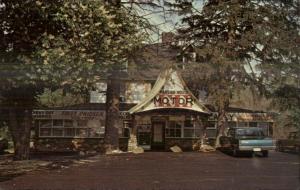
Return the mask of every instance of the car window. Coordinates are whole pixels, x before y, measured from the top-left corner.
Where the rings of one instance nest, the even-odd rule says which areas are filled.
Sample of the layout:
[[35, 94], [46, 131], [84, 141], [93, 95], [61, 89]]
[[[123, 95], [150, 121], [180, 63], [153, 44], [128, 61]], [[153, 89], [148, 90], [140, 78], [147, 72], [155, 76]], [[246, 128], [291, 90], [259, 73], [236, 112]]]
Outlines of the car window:
[[248, 128], [246, 129], [237, 129], [236, 134], [238, 136], [249, 136], [253, 137], [253, 136], [257, 137], [258, 136], [264, 136], [263, 131], [261, 129], [253, 128]]

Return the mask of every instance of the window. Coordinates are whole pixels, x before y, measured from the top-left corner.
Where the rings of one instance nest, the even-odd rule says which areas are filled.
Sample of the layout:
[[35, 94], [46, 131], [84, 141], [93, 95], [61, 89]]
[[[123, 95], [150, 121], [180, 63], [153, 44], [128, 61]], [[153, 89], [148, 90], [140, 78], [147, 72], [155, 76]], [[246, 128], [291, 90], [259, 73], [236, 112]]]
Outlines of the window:
[[215, 129], [216, 127], [216, 121], [208, 121], [207, 124], [206, 128], [209, 129]]
[[236, 134], [237, 136], [242, 137], [240, 136], [245, 137], [259, 137], [264, 136], [263, 131], [261, 129], [253, 128], [247, 128], [243, 129], [237, 129]]
[[228, 124], [229, 129], [230, 128], [234, 128], [237, 127], [237, 123], [233, 121], [229, 121]]
[[257, 127], [257, 122], [249, 122], [249, 127]]
[[166, 137], [181, 137], [181, 129], [183, 125], [183, 122], [181, 121], [170, 121], [169, 120], [168, 125], [166, 128]]
[[179, 118], [172, 120], [171, 119], [168, 123], [166, 127], [165, 136], [170, 138], [174, 137], [179, 138], [196, 138], [201, 137], [203, 132], [201, 122], [197, 122], [194, 118], [190, 117], [186, 117], [188, 119], [185, 119], [185, 117], [182, 118], [177, 117]]
[[272, 128], [270, 127], [269, 126], [270, 123], [266, 122], [258, 122], [257, 124], [257, 128], [258, 127], [262, 129], [264, 134], [266, 135], [270, 135], [269, 130], [270, 129]]
[[145, 99], [146, 94], [151, 90], [151, 84], [149, 83], [127, 82], [125, 85], [125, 102], [128, 103], [139, 103], [144, 97]]
[[248, 122], [238, 122], [238, 127], [248, 127]]
[[98, 82], [100, 83], [96, 83], [95, 90], [91, 91], [90, 94], [90, 103], [105, 103], [106, 101], [106, 97], [107, 83], [103, 82]]
[[201, 137], [202, 135], [202, 129], [200, 123], [196, 122], [193, 118], [187, 118], [184, 123], [185, 123], [184, 128], [184, 137], [189, 138], [194, 138]]
[[38, 120], [36, 121], [39, 127], [39, 136], [42, 137], [80, 137], [84, 138], [91, 137], [104, 137], [104, 121], [96, 120], [71, 120], [55, 119], [53, 120]]

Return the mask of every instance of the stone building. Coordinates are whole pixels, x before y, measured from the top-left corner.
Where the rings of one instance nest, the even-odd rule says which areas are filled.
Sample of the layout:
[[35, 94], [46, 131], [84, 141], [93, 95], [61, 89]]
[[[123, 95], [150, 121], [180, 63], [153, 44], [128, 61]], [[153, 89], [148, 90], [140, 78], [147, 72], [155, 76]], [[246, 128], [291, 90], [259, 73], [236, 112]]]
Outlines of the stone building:
[[[166, 69], [159, 74], [155, 83], [151, 80], [135, 81], [123, 81], [123, 90], [120, 107], [119, 148], [124, 151], [135, 148], [131, 146], [138, 146], [142, 147], [146, 150], [169, 150], [170, 147], [176, 145], [185, 150], [192, 150], [194, 145], [198, 143], [205, 138], [214, 138], [216, 135], [216, 123], [217, 113], [208, 105], [204, 105], [203, 101], [196, 98], [186, 85], [179, 71], [172, 69]], [[99, 90], [91, 92], [90, 103], [54, 109], [40, 109], [34, 110], [33, 114], [35, 122], [35, 140], [34, 146], [36, 150], [43, 151], [59, 151], [92, 150], [103, 151], [103, 141], [105, 129], [105, 94], [106, 82], [97, 84]], [[238, 108], [230, 108], [227, 113], [228, 122], [228, 127], [259, 127], [263, 128], [266, 134], [272, 136], [273, 126], [273, 118], [271, 114], [267, 113]]]

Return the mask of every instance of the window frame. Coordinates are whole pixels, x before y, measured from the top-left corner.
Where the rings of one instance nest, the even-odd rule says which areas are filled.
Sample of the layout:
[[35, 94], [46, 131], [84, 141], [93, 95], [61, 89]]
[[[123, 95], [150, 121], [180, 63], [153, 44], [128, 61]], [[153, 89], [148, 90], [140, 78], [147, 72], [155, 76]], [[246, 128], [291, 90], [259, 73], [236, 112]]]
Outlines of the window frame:
[[[39, 123], [37, 124], [38, 128], [38, 138], [104, 138], [104, 134], [100, 134], [99, 136], [90, 136], [90, 132], [89, 131], [94, 128], [88, 126], [88, 120], [83, 120], [81, 121], [86, 121], [86, 125], [84, 126], [78, 126], [78, 120], [62, 119], [39, 119], [34, 121]], [[41, 122], [46, 120], [51, 120], [51, 126], [43, 127], [41, 126]], [[54, 129], [62, 129], [62, 135], [60, 136], [56, 135], [52, 135], [55, 133], [53, 133]], [[65, 130], [69, 130], [72, 129], [74, 130], [74, 136], [66, 136]], [[50, 135], [42, 135], [41, 133], [41, 129], [46, 129], [50, 130]], [[79, 136], [78, 131], [78, 130], [82, 129], [86, 130], [86, 135], [84, 136]], [[54, 120], [62, 120], [62, 126], [54, 126]], [[72, 126], [65, 126], [65, 120], [72, 121]], [[101, 125], [100, 127], [102, 127]]]

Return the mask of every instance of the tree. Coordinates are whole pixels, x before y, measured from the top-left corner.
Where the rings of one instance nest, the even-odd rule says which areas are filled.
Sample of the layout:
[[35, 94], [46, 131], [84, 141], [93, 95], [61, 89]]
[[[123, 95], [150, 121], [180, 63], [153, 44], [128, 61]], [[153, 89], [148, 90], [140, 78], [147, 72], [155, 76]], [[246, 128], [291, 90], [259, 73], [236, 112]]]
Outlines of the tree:
[[129, 53], [140, 44], [146, 35], [138, 29], [143, 22], [133, 13], [129, 14], [124, 8], [117, 9], [107, 5], [103, 2], [94, 0], [74, 1], [66, 0], [54, 1], [12, 1], [0, 0], [0, 49], [1, 53], [0, 72], [1, 77], [0, 86], [1, 108], [9, 111], [9, 123], [15, 147], [15, 159], [29, 159], [29, 137], [32, 124], [31, 117], [31, 111], [36, 104], [36, 96], [42, 93], [45, 88], [55, 89], [62, 88], [74, 93], [86, 92], [94, 82], [105, 76], [108, 69], [125, 61]]
[[297, 69], [292, 69], [296, 64], [299, 69], [299, 46], [296, 41], [299, 41], [299, 23], [296, 17], [299, 11], [299, 2], [295, 1], [284, 1], [276, 0], [272, 1], [246, 0], [209, 0], [205, 2], [201, 10], [194, 7], [191, 1], [182, 0], [171, 6], [180, 10], [183, 5], [185, 13], [189, 10], [182, 20], [184, 26], [178, 30], [179, 38], [186, 43], [186, 46], [192, 46], [198, 57], [196, 63], [191, 65], [191, 74], [198, 82], [201, 81], [219, 114], [217, 130], [218, 130], [218, 136], [223, 135], [226, 122], [225, 112], [230, 104], [230, 98], [234, 94], [248, 86], [254, 91], [261, 93], [268, 92], [275, 82], [277, 76], [284, 74], [275, 68], [285, 68], [295, 74], [300, 71]]

